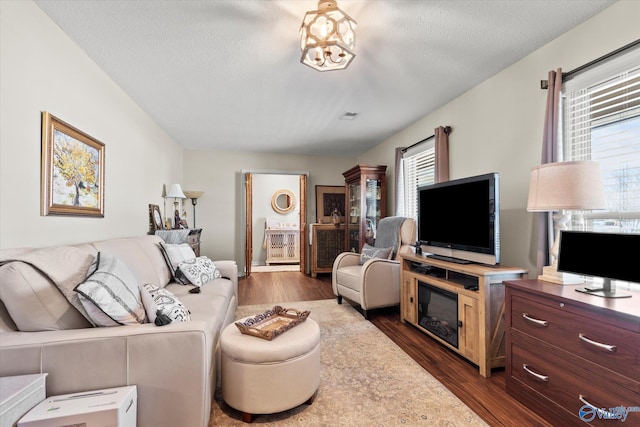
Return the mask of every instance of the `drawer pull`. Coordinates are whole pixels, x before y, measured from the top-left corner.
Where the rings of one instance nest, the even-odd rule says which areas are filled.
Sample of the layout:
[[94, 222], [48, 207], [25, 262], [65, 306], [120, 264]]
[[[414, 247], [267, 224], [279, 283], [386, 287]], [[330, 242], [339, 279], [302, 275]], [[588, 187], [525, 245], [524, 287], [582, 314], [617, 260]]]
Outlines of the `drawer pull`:
[[585, 399], [583, 395], [579, 395], [579, 399], [581, 403], [595, 409], [598, 413], [598, 417], [605, 419], [618, 419], [617, 415], [612, 412], [607, 411], [590, 403]]
[[530, 317], [527, 313], [523, 313], [522, 316], [524, 319], [539, 326], [546, 327], [548, 326], [549, 322], [547, 321], [536, 319], [532, 317]]
[[549, 378], [547, 375], [543, 375], [535, 372], [530, 369], [527, 364], [523, 364], [522, 366], [523, 370], [536, 379], [540, 381], [547, 382], [548, 382]]
[[583, 342], [595, 347], [601, 350], [612, 353], [615, 353], [618, 347], [614, 345], [610, 345], [594, 341], [586, 337], [581, 333], [579, 335], [579, 339]]

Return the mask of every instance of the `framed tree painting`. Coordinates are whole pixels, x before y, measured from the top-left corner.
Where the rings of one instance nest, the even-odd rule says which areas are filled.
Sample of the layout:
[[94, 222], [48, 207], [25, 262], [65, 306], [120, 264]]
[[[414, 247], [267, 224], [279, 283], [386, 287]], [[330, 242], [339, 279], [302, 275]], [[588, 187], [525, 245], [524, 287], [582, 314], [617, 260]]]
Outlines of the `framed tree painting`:
[[101, 142], [47, 112], [42, 112], [41, 203], [41, 215], [62, 215], [104, 217], [104, 177], [105, 145]]
[[316, 218], [318, 223], [331, 223], [331, 217], [334, 210], [337, 210], [340, 216], [341, 222], [344, 222], [345, 208], [345, 186], [332, 186], [316, 185]]

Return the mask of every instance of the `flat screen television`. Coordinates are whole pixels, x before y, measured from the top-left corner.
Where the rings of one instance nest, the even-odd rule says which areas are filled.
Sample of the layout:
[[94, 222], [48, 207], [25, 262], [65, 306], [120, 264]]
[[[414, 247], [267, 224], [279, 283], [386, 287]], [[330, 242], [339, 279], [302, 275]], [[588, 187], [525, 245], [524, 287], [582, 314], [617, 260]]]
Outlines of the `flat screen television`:
[[603, 285], [580, 287], [575, 290], [603, 297], [631, 297], [629, 293], [617, 291], [610, 280], [619, 280], [640, 283], [640, 270], [638, 266], [638, 249], [640, 245], [640, 234], [625, 234], [562, 230], [560, 236], [557, 267], [558, 271], [588, 276], [603, 278]]
[[418, 188], [418, 239], [423, 252], [428, 256], [463, 263], [479, 263], [493, 265], [500, 263], [499, 180], [499, 173], [490, 173], [481, 175], [448, 181]]

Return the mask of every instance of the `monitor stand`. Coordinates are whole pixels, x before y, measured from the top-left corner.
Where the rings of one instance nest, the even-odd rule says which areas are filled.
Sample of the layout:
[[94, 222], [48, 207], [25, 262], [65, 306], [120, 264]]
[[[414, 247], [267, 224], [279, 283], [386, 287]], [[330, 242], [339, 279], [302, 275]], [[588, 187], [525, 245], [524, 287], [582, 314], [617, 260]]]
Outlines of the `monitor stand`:
[[611, 279], [605, 278], [604, 280], [603, 287], [591, 287], [577, 288], [576, 291], [596, 296], [607, 298], [623, 298], [632, 297], [632, 294], [626, 292], [622, 292], [616, 291], [615, 286], [611, 284]]

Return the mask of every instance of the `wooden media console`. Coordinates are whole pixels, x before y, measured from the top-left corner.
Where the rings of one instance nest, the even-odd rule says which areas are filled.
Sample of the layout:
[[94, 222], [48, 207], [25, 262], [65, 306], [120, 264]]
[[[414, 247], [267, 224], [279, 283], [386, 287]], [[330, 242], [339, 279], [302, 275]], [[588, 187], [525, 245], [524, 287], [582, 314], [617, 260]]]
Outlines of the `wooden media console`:
[[[485, 377], [490, 377], [492, 368], [505, 367], [504, 318], [504, 287], [501, 281], [527, 278], [527, 270], [519, 268], [473, 264], [461, 264], [429, 258], [422, 255], [410, 254], [403, 254], [401, 273], [401, 321], [409, 323], [478, 366], [480, 374]], [[439, 321], [436, 315], [424, 312], [427, 305], [421, 298], [430, 299], [432, 295], [443, 300], [457, 301], [457, 313], [453, 313], [457, 320], [457, 324], [451, 325], [452, 321]], [[450, 339], [442, 334], [437, 334], [430, 325], [439, 322], [438, 329], [452, 332], [454, 337]]]

